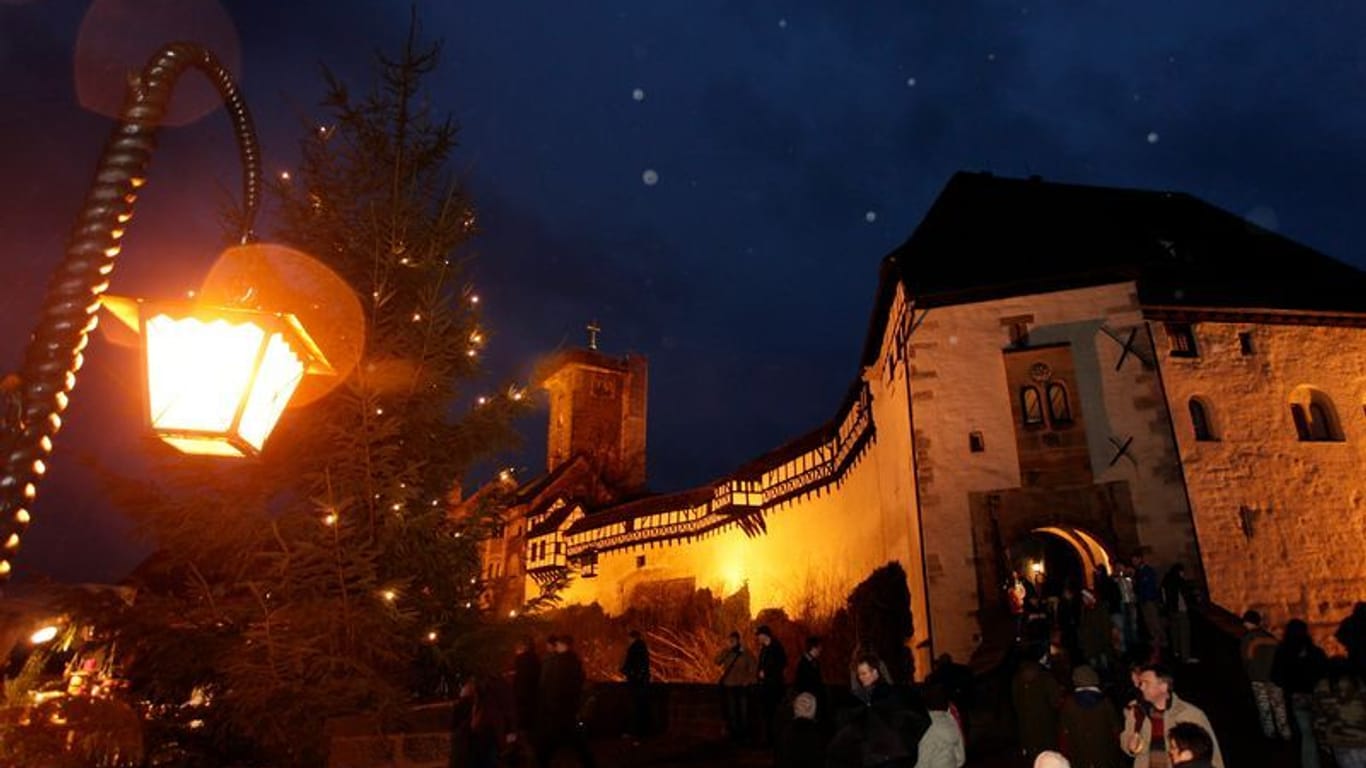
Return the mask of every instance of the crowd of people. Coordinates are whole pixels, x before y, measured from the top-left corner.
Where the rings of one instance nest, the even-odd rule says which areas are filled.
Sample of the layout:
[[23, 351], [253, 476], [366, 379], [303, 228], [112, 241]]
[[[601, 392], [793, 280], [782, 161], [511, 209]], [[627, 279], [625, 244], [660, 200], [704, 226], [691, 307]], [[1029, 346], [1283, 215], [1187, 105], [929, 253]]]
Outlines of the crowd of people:
[[[1162, 768], [1179, 765], [1225, 765], [1217, 736], [1202, 708], [1175, 693], [1176, 671], [1200, 664], [1191, 646], [1191, 617], [1201, 606], [1200, 594], [1178, 563], [1162, 577], [1138, 554], [1127, 563], [1092, 573], [1091, 588], [1076, 589], [1070, 584], [1028, 583], [1015, 571], [1002, 589], [1014, 619], [1011, 695], [1021, 754], [1041, 765], [1080, 768]], [[1347, 655], [1332, 660], [1315, 642], [1304, 620], [1287, 621], [1278, 640], [1255, 609], [1243, 613], [1239, 655], [1248, 686], [1242, 691], [1256, 710], [1262, 736], [1270, 750], [1281, 754], [1280, 745], [1296, 748], [1299, 768], [1366, 768], [1366, 705], [1362, 682], [1366, 677], [1366, 606], [1363, 602], [1339, 627], [1335, 636]]]
[[960, 768], [965, 763], [964, 706], [972, 693], [971, 672], [946, 657], [924, 686], [894, 680], [885, 661], [867, 650], [856, 653], [850, 665], [848, 689], [829, 687], [822, 666], [822, 640], [818, 637], [808, 637], [790, 683], [786, 679], [787, 655], [783, 646], [766, 625], [754, 630], [756, 654], [747, 649], [739, 632], [731, 632], [728, 645], [716, 655], [727, 735], [735, 744], [773, 750], [774, 764], [780, 768]]
[[[1001, 590], [1015, 633], [1001, 670], [1009, 684], [1001, 697], [1015, 726], [1019, 765], [1040, 768], [1228, 768], [1216, 732], [1202, 707], [1177, 692], [1178, 673], [1201, 663], [1192, 649], [1190, 618], [1201, 606], [1200, 595], [1177, 564], [1162, 577], [1138, 555], [1112, 572], [1098, 568], [1084, 588], [1025, 581], [1014, 572]], [[777, 768], [962, 768], [967, 760], [979, 680], [966, 666], [942, 655], [922, 683], [894, 679], [885, 660], [863, 649], [848, 661], [824, 659], [822, 638], [809, 636], [794, 664], [770, 627], [759, 625], [748, 638], [735, 630], [714, 656], [717, 718], [734, 747], [754, 755], [770, 754]], [[1335, 634], [1346, 656], [1332, 658], [1316, 644], [1305, 621], [1290, 619], [1277, 636], [1254, 609], [1243, 614], [1239, 653], [1247, 684], [1240, 692], [1259, 721], [1236, 733], [1259, 732], [1272, 751], [1302, 768], [1366, 768], [1366, 603], [1360, 603]], [[466, 680], [456, 704], [452, 765], [486, 768], [514, 764], [545, 767], [566, 750], [587, 768], [597, 764], [584, 727], [585, 672], [570, 635], [554, 635], [539, 656], [530, 638], [519, 643], [509, 674]], [[623, 738], [636, 746], [653, 731], [650, 651], [641, 633], [632, 631], [619, 671], [628, 696]], [[848, 670], [848, 684], [830, 685]]]

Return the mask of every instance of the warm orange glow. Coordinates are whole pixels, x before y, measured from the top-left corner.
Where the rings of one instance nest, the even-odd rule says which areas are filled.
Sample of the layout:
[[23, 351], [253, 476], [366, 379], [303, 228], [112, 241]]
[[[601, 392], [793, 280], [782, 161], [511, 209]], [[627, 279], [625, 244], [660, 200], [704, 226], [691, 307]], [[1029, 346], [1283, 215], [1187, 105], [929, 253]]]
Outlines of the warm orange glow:
[[194, 317], [177, 320], [163, 314], [146, 321], [144, 337], [147, 353], [148, 394], [152, 424], [159, 431], [184, 431], [225, 433], [232, 427], [243, 396], [250, 389], [253, 369], [266, 332], [254, 324], [230, 324], [222, 320], [205, 323]]
[[240, 310], [211, 310], [193, 305], [169, 305], [160, 308], [144, 307], [142, 327], [146, 363], [148, 412], [153, 428], [164, 441], [185, 453], [219, 456], [242, 456], [258, 454], [306, 372], [331, 373], [324, 358], [292, 316]]

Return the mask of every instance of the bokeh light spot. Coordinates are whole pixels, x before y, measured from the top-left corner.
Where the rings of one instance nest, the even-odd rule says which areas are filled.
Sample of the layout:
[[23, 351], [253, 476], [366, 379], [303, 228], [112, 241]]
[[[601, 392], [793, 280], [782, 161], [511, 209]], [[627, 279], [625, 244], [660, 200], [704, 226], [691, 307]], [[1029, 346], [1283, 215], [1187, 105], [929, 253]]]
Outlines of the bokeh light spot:
[[[217, 0], [95, 0], [85, 14], [78, 35], [73, 68], [78, 101], [86, 109], [116, 119], [123, 106], [128, 79], [144, 67], [152, 55], [167, 43], [184, 40], [198, 43], [211, 51], [239, 82], [241, 78], [241, 44], [234, 22]], [[221, 99], [207, 79], [196, 73], [187, 73], [175, 86], [164, 124], [174, 126], [191, 123], [215, 111], [221, 104]]]
[[290, 401], [290, 407], [305, 405], [318, 399], [342, 383], [358, 363], [365, 346], [365, 317], [359, 298], [340, 276], [318, 260], [299, 251], [277, 244], [251, 244], [229, 248], [220, 256], [203, 283], [197, 299], [204, 304], [241, 307], [294, 314], [337, 372], [335, 376], [306, 376]]

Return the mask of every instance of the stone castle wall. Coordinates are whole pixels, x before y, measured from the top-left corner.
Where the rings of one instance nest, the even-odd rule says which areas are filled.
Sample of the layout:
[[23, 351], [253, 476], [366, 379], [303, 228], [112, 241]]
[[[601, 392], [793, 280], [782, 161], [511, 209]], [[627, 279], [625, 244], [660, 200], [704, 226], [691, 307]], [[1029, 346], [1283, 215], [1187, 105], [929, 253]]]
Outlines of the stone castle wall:
[[[1223, 322], [1193, 323], [1199, 355], [1190, 358], [1172, 357], [1165, 323], [1153, 323], [1169, 407], [1174, 419], [1212, 599], [1231, 611], [1259, 608], [1278, 627], [1291, 618], [1304, 618], [1324, 639], [1357, 601], [1366, 600], [1366, 421], [1366, 328]], [[1289, 402], [1310, 386], [1330, 400], [1341, 440], [1318, 442], [1300, 441]], [[1191, 398], [1199, 398], [1210, 417], [1214, 440], [1196, 441], [1189, 405]]]

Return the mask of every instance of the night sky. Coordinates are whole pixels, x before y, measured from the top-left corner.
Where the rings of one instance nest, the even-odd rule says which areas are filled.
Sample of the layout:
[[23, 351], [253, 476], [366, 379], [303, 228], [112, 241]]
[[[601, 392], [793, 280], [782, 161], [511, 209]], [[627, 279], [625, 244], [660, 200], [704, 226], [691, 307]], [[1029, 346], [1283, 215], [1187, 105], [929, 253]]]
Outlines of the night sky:
[[[1366, 267], [1362, 185], [1366, 178], [1366, 3], [1325, 1], [1305, 10], [1265, 0], [1048, 3], [732, 0], [552, 2], [418, 2], [423, 35], [446, 46], [431, 105], [463, 126], [453, 168], [473, 195], [483, 233], [470, 252], [488, 323], [490, 383], [528, 375], [536, 358], [561, 346], [584, 344], [586, 322], [600, 322], [602, 350], [650, 357], [649, 473], [652, 489], [677, 490], [714, 478], [831, 418], [856, 371], [881, 257], [908, 237], [950, 175], [958, 170], [1187, 192], [1339, 258]], [[138, 63], [167, 40], [193, 34], [240, 63], [239, 78], [260, 129], [268, 173], [292, 167], [302, 124], [320, 117], [321, 63], [358, 89], [369, 84], [371, 53], [395, 48], [406, 34], [410, 4], [391, 0], [294, 0], [214, 3], [210, 0], [0, 0], [0, 226], [6, 270], [0, 284], [0, 370], [14, 370], [112, 121], [80, 106], [76, 81], [94, 50], [139, 48]], [[121, 577], [143, 551], [99, 496], [91, 464], [137, 468], [137, 378], [130, 353], [96, 340], [15, 571], [20, 578], [107, 580]], [[116, 295], [173, 296], [195, 287], [218, 251], [220, 207], [237, 192], [240, 172], [226, 119], [220, 110], [181, 127], [166, 128], [111, 288]], [[533, 474], [543, 469], [544, 410], [525, 424], [528, 447], [507, 461]], [[117, 100], [122, 79], [106, 65], [81, 91]]]

